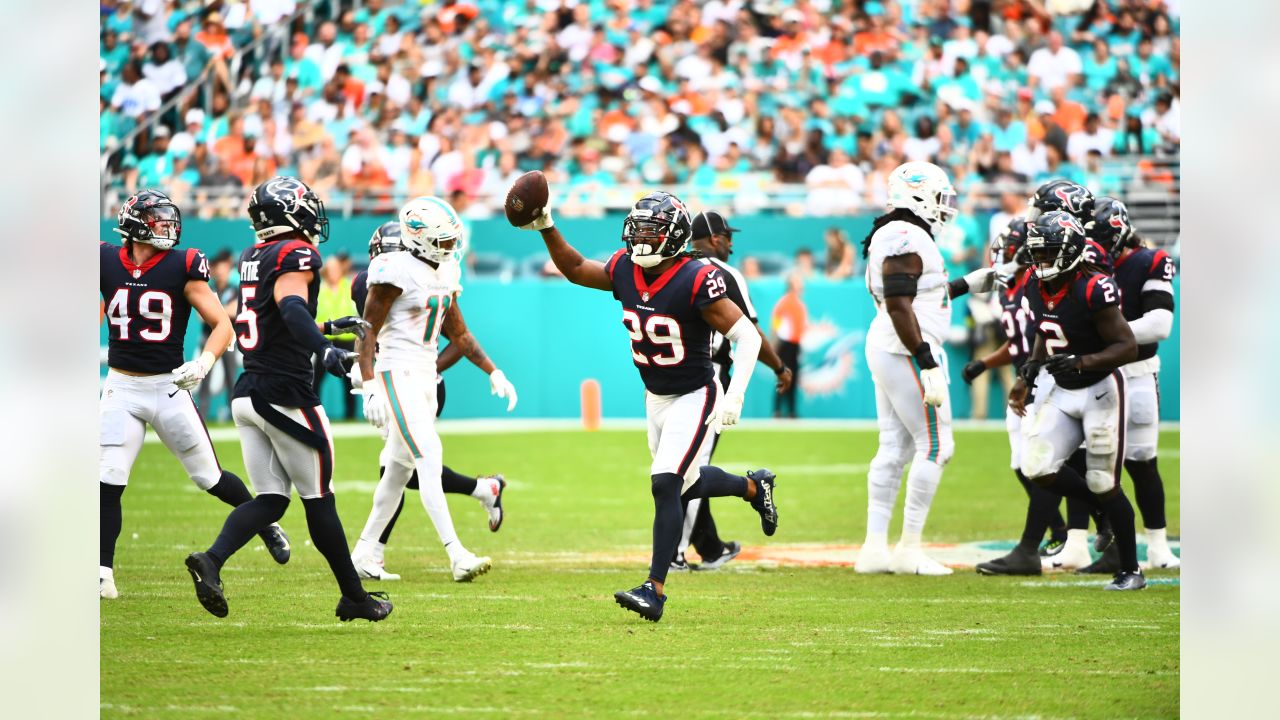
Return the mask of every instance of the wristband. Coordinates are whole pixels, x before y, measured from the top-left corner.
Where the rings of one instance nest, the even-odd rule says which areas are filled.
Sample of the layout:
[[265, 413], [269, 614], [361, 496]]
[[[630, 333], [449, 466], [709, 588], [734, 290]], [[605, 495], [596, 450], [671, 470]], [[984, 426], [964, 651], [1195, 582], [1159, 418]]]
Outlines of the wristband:
[[920, 370], [931, 369], [938, 367], [937, 363], [931, 353], [930, 345], [926, 342], [921, 342], [912, 353], [916, 363]]

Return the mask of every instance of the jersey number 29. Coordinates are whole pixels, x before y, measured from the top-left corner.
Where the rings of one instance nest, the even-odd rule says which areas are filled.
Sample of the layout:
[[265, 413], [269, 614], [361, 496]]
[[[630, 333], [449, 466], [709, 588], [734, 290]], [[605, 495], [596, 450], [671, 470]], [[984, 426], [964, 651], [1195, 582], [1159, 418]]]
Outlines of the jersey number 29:
[[[633, 344], [633, 360], [638, 365], [643, 365], [672, 366], [679, 364], [686, 358], [679, 323], [673, 318], [662, 315], [652, 315], [643, 324], [638, 314], [632, 310], [624, 310], [623, 319]], [[646, 341], [646, 337], [651, 344], [659, 346], [665, 345], [670, 348], [671, 355], [657, 354], [650, 357], [636, 349], [635, 344]]]

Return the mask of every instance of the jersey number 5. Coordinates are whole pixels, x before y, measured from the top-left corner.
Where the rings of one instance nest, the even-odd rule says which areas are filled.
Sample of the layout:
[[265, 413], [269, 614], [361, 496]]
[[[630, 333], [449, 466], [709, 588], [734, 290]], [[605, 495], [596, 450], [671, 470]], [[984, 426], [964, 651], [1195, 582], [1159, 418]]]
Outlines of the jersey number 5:
[[[151, 290], [141, 293], [138, 299], [138, 314], [141, 318], [157, 322], [156, 328], [143, 328], [137, 333], [140, 339], [152, 342], [161, 342], [167, 339], [171, 332], [172, 300], [169, 294], [158, 290]], [[111, 325], [117, 328], [119, 340], [130, 340], [130, 326], [132, 319], [129, 314], [129, 288], [121, 288], [116, 291], [106, 309], [106, 315]]]
[[255, 311], [249, 308], [249, 304], [255, 296], [257, 288], [253, 286], [241, 285], [240, 311], [236, 317], [235, 322], [239, 324], [243, 323], [247, 328], [247, 332], [242, 334], [238, 332], [237, 336], [241, 349], [250, 350], [255, 349], [259, 341], [259, 335], [257, 325], [257, 315]]
[[[661, 315], [650, 316], [643, 327], [639, 315], [631, 310], [623, 310], [623, 321], [627, 328], [633, 344], [633, 360], [638, 365], [652, 364], [663, 367], [678, 365], [685, 359], [685, 353], [679, 324], [675, 319]], [[636, 349], [636, 344], [646, 341], [646, 334], [649, 343], [659, 346], [666, 345], [670, 347], [671, 355], [656, 354], [650, 358]], [[665, 327], [665, 333], [658, 332]]]

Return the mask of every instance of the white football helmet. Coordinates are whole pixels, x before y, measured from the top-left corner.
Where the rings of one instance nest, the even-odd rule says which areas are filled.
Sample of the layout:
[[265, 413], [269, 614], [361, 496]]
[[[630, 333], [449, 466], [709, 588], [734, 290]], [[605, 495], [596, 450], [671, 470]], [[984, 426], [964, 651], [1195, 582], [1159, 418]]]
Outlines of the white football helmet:
[[907, 209], [929, 224], [935, 235], [949, 223], [957, 213], [956, 193], [945, 171], [932, 163], [924, 162], [907, 162], [894, 169], [888, 178], [888, 209]]
[[432, 196], [422, 196], [410, 200], [399, 212], [401, 243], [405, 249], [417, 257], [437, 264], [460, 259], [463, 251], [464, 237], [464, 228], [458, 214], [450, 204], [440, 198]]

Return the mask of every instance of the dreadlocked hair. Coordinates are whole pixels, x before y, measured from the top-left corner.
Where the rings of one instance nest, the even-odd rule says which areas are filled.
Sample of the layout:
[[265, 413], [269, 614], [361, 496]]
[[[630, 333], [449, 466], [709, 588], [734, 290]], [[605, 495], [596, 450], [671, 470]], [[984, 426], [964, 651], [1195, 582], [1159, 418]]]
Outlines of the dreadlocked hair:
[[696, 249], [691, 248], [682, 252], [679, 256], [692, 259], [701, 259], [707, 257], [704, 253]]
[[863, 240], [861, 245], [864, 259], [869, 257], [869, 250], [873, 235], [886, 224], [895, 221], [902, 221], [910, 223], [919, 227], [933, 237], [932, 229], [929, 224], [909, 209], [898, 208], [876, 218], [871, 229]]

